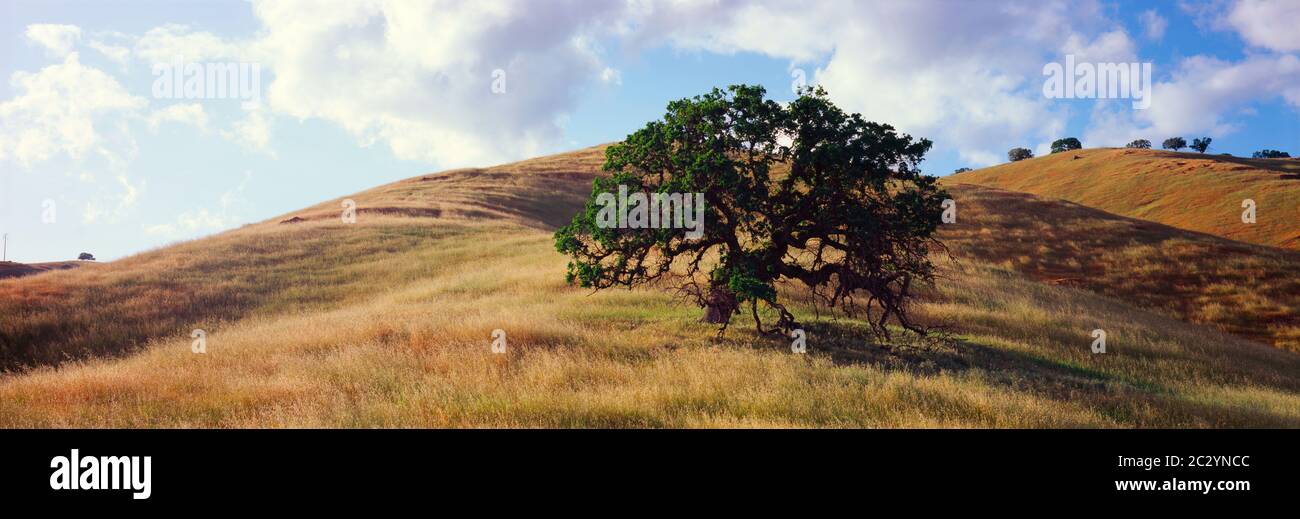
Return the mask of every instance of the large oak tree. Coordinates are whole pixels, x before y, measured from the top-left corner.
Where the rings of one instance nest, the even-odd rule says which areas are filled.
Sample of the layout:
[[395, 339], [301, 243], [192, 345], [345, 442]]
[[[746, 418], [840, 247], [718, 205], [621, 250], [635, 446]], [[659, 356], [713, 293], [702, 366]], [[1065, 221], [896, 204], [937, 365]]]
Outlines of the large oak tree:
[[[807, 90], [787, 105], [766, 99], [763, 87], [741, 85], [670, 103], [663, 119], [654, 121], [606, 150], [605, 176], [597, 179], [584, 210], [555, 234], [557, 250], [573, 258], [568, 267], [568, 282], [591, 288], [630, 287], [662, 281], [671, 284], [705, 310], [704, 321], [720, 324], [720, 335], [733, 316], [747, 310], [760, 332], [793, 330], [799, 326], [775, 289], [781, 280], [798, 281], [809, 287], [815, 305], [834, 307], [867, 321], [878, 336], [889, 337], [888, 322], [922, 334], [926, 330], [909, 317], [907, 306], [919, 286], [934, 280], [930, 253], [942, 246], [934, 238], [947, 194], [917, 168], [932, 142], [898, 133], [889, 125], [870, 122], [834, 106], [822, 89]], [[703, 197], [703, 232], [695, 238], [685, 229], [662, 225], [653, 229], [611, 224], [607, 204], [621, 189], [633, 194], [700, 193]], [[766, 331], [761, 314], [776, 320]]]

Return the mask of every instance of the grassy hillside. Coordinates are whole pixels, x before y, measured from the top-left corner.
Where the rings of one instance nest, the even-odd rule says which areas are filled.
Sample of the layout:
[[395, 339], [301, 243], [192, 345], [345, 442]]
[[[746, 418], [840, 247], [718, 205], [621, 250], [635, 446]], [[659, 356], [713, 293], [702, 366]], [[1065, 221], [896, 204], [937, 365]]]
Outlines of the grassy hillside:
[[[577, 210], [601, 159], [598, 148], [514, 164], [414, 178], [351, 196], [361, 210], [355, 225], [340, 222], [340, 199], [216, 236], [89, 268], [0, 281], [0, 338], [11, 362], [33, 362], [37, 367], [0, 376], [0, 425], [15, 427], [81, 426], [98, 427], [641, 427], [779, 426], [966, 427], [1300, 427], [1300, 356], [1181, 319], [1195, 318], [1097, 287], [1039, 283], [1013, 247], [1001, 252], [1004, 195], [959, 186], [960, 223], [944, 231], [959, 259], [942, 263], [944, 278], [916, 309], [927, 322], [945, 325], [959, 338], [952, 346], [900, 340], [873, 346], [853, 319], [813, 318], [809, 307], [794, 305], [808, 328], [809, 355], [792, 354], [786, 341], [758, 337], [742, 321], [715, 343], [713, 327], [697, 322], [700, 312], [655, 289], [593, 293], [563, 284], [565, 259], [554, 252], [550, 231]], [[1094, 356], [1089, 333], [1097, 327], [1108, 331], [1108, 353]], [[207, 330], [207, 354], [191, 354], [189, 331]], [[492, 330], [506, 330], [509, 347], [504, 355], [489, 350]], [[1114, 228], [1114, 222], [1089, 223], [1085, 212], [1072, 224]], [[1053, 202], [1007, 193], [1027, 205]], [[798, 300], [807, 294], [787, 286], [785, 295]], [[1174, 239], [1193, 240], [1186, 232], [1167, 230]], [[51, 362], [91, 355], [53, 368]], [[1060, 235], [1059, 247], [1080, 236]]]
[[52, 270], [62, 270], [74, 268], [81, 266], [85, 262], [77, 261], [51, 262], [26, 264], [9, 261], [0, 261], [0, 279], [22, 277]]
[[[1207, 233], [1240, 241], [1300, 250], [1300, 159], [1252, 159], [1151, 150], [1125, 149], [1085, 149], [1005, 164], [948, 177], [949, 182], [978, 184], [1062, 199], [1121, 215], [1148, 220], [1183, 229]], [[1253, 199], [1257, 206], [1257, 221], [1253, 224], [1242, 224], [1243, 199]]]
[[1051, 285], [1078, 287], [1112, 297], [1129, 305], [1153, 310], [1190, 322], [1206, 324], [1234, 334], [1300, 353], [1300, 252], [1233, 241], [1209, 235], [1183, 231], [1165, 225], [1115, 215], [1073, 203], [974, 185], [948, 182], [950, 191], [958, 203], [958, 223], [942, 228], [944, 241], [956, 256], [998, 265]]

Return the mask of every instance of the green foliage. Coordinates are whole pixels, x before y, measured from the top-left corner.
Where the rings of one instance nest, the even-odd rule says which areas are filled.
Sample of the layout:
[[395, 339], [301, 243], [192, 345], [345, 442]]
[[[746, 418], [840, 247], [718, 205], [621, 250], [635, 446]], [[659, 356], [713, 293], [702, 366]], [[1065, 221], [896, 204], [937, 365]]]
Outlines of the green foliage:
[[1267, 149], [1257, 151], [1252, 154], [1252, 158], [1289, 158], [1291, 157], [1289, 153], [1282, 151]]
[[1167, 139], [1163, 142], [1162, 147], [1167, 150], [1177, 151], [1188, 146], [1186, 140], [1181, 137], [1174, 137]]
[[1131, 142], [1126, 145], [1127, 148], [1142, 149], [1151, 149], [1152, 144], [1149, 140], [1143, 139], [1138, 139]]
[[[881, 334], [887, 334], [883, 323], [892, 316], [909, 329], [921, 331], [906, 318], [905, 307], [915, 285], [933, 280], [930, 256], [946, 193], [917, 168], [932, 142], [897, 133], [891, 126], [863, 120], [836, 107], [821, 89], [807, 90], [787, 106], [765, 98], [763, 87], [739, 85], [670, 103], [662, 120], [654, 121], [606, 150], [605, 177], [597, 179], [584, 209], [555, 234], [556, 250], [571, 257], [566, 278], [573, 284], [598, 290], [668, 281], [702, 307], [726, 313], [718, 322], [725, 328], [738, 303], [749, 305], [760, 332], [759, 302], [779, 313], [777, 328], [789, 331], [796, 320], [777, 299], [776, 282], [796, 279], [811, 287], [817, 301], [855, 315], [862, 310]], [[701, 234], [693, 239], [682, 228], [633, 228], [629, 225], [612, 225], [600, 215], [621, 188], [628, 194], [700, 194], [704, 199]]]
[[770, 282], [764, 280], [770, 278], [770, 268], [764, 268], [753, 261], [753, 257], [743, 256], [733, 262], [724, 258], [719, 267], [712, 272], [713, 282], [727, 287], [737, 298], [739, 303], [774, 300], [776, 296], [775, 289]]
[[1200, 153], [1204, 153], [1208, 150], [1213, 138], [1205, 137], [1203, 138], [1196, 138], [1193, 142], [1190, 147]]
[[1012, 149], [1008, 153], [1008, 158], [1010, 162], [1015, 162], [1035, 157], [1032, 151], [1026, 148], [1017, 147]]
[[1053, 142], [1051, 146], [1051, 153], [1056, 153], [1081, 149], [1082, 145], [1078, 139], [1073, 137], [1069, 137], [1067, 138], [1059, 139]]

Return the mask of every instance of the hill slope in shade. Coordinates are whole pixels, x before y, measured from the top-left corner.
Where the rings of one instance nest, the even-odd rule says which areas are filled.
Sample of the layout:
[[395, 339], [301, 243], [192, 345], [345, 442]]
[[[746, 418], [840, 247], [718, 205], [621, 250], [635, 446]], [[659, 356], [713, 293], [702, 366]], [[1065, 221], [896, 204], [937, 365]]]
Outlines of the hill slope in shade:
[[[1239, 241], [1300, 250], [1300, 159], [1252, 159], [1152, 150], [1102, 148], [1065, 152], [948, 176], [947, 182], [977, 184], [1062, 199], [1121, 215], [1148, 220], [1183, 229], [1207, 233]], [[1242, 223], [1242, 202], [1246, 199], [1254, 200], [1257, 207], [1256, 224]]]
[[[959, 339], [952, 347], [909, 341], [873, 346], [854, 319], [815, 319], [806, 304], [792, 307], [808, 328], [810, 355], [791, 354], [788, 341], [757, 336], [743, 319], [716, 343], [713, 327], [698, 322], [699, 312], [657, 289], [592, 293], [563, 284], [565, 258], [555, 253], [550, 232], [577, 210], [598, 170], [599, 148], [513, 164], [413, 178], [354, 195], [360, 210], [356, 224], [340, 222], [341, 199], [218, 235], [83, 269], [0, 281], [0, 339], [5, 352], [42, 364], [93, 355], [82, 360], [0, 376], [0, 426], [174, 427], [393, 426], [705, 427], [710, 426], [1122, 427], [1300, 426], [1300, 356], [1178, 318], [1191, 318], [1153, 302], [1107, 296], [1107, 288], [1042, 283], [1019, 257], [1019, 238], [994, 235], [1017, 221], [1003, 195], [1030, 207], [1058, 202], [956, 186], [954, 196], [963, 201], [959, 225], [943, 230], [959, 260], [942, 264], [944, 277], [916, 309], [927, 322], [946, 325]], [[1108, 332], [1108, 353], [1092, 355], [1090, 332], [1099, 327]], [[508, 332], [507, 354], [492, 354], [489, 345], [495, 328]], [[191, 354], [191, 329], [207, 331], [207, 354]], [[1099, 212], [1083, 212], [1070, 225], [1117, 226], [1088, 218], [1116, 218]], [[782, 288], [793, 301], [807, 295], [797, 287]], [[1062, 234], [1060, 247], [1080, 237]]]
[[0, 261], [0, 279], [22, 277], [52, 270], [63, 270], [80, 267], [85, 262], [77, 261], [52, 262], [27, 264], [8, 261]]
[[1231, 333], [1300, 353], [1300, 252], [1234, 241], [1210, 235], [1184, 231], [1161, 224], [1116, 215], [1069, 202], [970, 184], [947, 185], [958, 204], [958, 223], [942, 227], [942, 238], [954, 255], [999, 265], [1052, 285], [1078, 287], [1109, 296], [1130, 305], [1155, 310], [1189, 322], [1207, 324]]

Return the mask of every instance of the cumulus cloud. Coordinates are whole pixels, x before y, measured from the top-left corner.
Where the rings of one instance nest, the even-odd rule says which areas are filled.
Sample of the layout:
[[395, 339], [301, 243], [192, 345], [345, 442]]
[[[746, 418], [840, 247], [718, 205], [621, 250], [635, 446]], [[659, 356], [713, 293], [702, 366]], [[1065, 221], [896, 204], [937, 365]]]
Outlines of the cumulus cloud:
[[[139, 200], [140, 192], [145, 184], [144, 180], [132, 182], [126, 173], [119, 172], [113, 177], [118, 189], [107, 187], [98, 188], [90, 194], [82, 210], [82, 223], [87, 224], [104, 223], [115, 223], [119, 221], [134, 208]], [[93, 178], [89, 180], [93, 183]]]
[[97, 69], [81, 65], [77, 53], [68, 53], [62, 63], [46, 67], [35, 73], [19, 71], [13, 74], [10, 82], [17, 96], [0, 104], [0, 161], [11, 160], [28, 167], [60, 154], [79, 159], [89, 152], [95, 152], [113, 160], [120, 157], [120, 152], [104, 144], [100, 129], [104, 124], [103, 119], [108, 116], [133, 114], [148, 104], [143, 98], [131, 95], [111, 76]]
[[1188, 57], [1175, 64], [1167, 80], [1154, 83], [1151, 95], [1152, 105], [1148, 110], [1135, 112], [1121, 109], [1116, 103], [1102, 102], [1096, 104], [1084, 140], [1097, 145], [1122, 145], [1127, 139], [1194, 134], [1202, 134], [1218, 137], [1233, 133], [1240, 128], [1234, 117], [1253, 112], [1252, 103], [1280, 100], [1300, 112], [1300, 57], [1289, 53], [1300, 49], [1300, 33], [1294, 30], [1294, 20], [1300, 18], [1300, 3], [1283, 0], [1214, 0], [1202, 2], [1180, 1], [1180, 8], [1192, 17], [1203, 31], [1236, 31], [1246, 43], [1263, 51], [1247, 53], [1245, 58], [1233, 61], [1202, 55]]
[[[735, 0], [723, 0], [714, 2], [633, 2], [629, 17], [620, 26], [620, 32], [638, 46], [652, 46], [667, 40], [682, 48], [696, 49], [723, 54], [732, 54], [743, 51], [790, 58], [802, 62], [815, 60], [834, 50], [837, 41], [821, 30], [811, 30], [810, 21], [829, 22], [835, 19], [837, 7], [825, 2], [809, 2], [805, 4], [786, 1], [743, 2]], [[829, 30], [841, 24], [824, 25]]]
[[1163, 38], [1168, 25], [1167, 19], [1163, 18], [1155, 9], [1143, 11], [1139, 16], [1139, 21], [1143, 28], [1143, 33], [1148, 39], [1157, 40]]
[[[1218, 136], [1237, 130], [1234, 117], [1250, 108], [1251, 103], [1281, 98], [1300, 110], [1296, 56], [1281, 54], [1250, 55], [1236, 62], [1205, 56], [1186, 57], [1162, 82], [1154, 82], [1149, 110], [1132, 110], [1130, 100], [1099, 100], [1089, 106], [1091, 114], [1072, 114], [1070, 102], [1048, 102], [1041, 94], [1043, 64], [1072, 53], [1079, 62], [1141, 62], [1137, 44], [1101, 3], [1025, 2], [1014, 0], [995, 2], [864, 2], [851, 5], [773, 0], [737, 3], [723, 1], [708, 3], [644, 3], [640, 7], [641, 22], [627, 24], [625, 31], [643, 31], [632, 39], [652, 45], [656, 36], [680, 47], [720, 53], [755, 52], [800, 62], [826, 62], [816, 71], [815, 82], [825, 86], [839, 105], [875, 120], [892, 123], [904, 130], [936, 140], [937, 149], [953, 149], [973, 165], [1001, 161], [1001, 151], [1013, 143], [1046, 151], [1048, 141], [1061, 135], [1072, 116], [1086, 115], [1085, 141], [1090, 145], [1123, 145], [1133, 138], [1201, 132]], [[1208, 29], [1235, 28], [1250, 44], [1280, 53], [1300, 49], [1300, 32], [1293, 29], [1300, 3], [1277, 0], [1243, 0], [1232, 4], [1222, 1], [1181, 4]], [[1138, 16], [1145, 37], [1162, 38], [1169, 23], [1153, 10]]]
[[50, 53], [58, 57], [63, 57], [72, 52], [81, 35], [81, 29], [74, 25], [50, 24], [33, 24], [27, 26], [25, 34], [29, 40], [42, 46]]
[[127, 47], [115, 45], [98, 40], [91, 40], [87, 46], [103, 55], [110, 60], [119, 64], [126, 64], [130, 58], [130, 49]]
[[566, 0], [542, 8], [520, 1], [432, 2], [373, 0], [343, 4], [329, 10], [311, 9], [302, 1], [252, 3], [261, 30], [247, 40], [233, 41], [176, 24], [151, 29], [135, 43], [133, 53], [147, 60], [231, 59], [261, 62], [273, 77], [266, 88], [267, 111], [252, 112], [221, 135], [249, 148], [271, 153], [270, 129], [276, 116], [323, 119], [341, 126], [365, 146], [385, 145], [399, 158], [431, 162], [446, 167], [497, 162], [541, 153], [562, 142], [564, 116], [576, 107], [584, 85], [621, 85], [621, 73], [605, 62], [599, 42], [614, 39], [630, 50], [660, 45], [725, 54], [751, 52], [808, 64], [825, 63], [811, 74], [846, 108], [934, 140], [977, 165], [998, 161], [1007, 142], [1045, 142], [1066, 125], [1067, 111], [1041, 96], [1041, 66], [1066, 54], [1097, 61], [1132, 61], [1136, 45], [1096, 2], [1073, 3], [1018, 0], [996, 3], [923, 0], [913, 2], [809, 3], [786, 0], [686, 2]]
[[230, 130], [222, 130], [221, 135], [226, 139], [250, 150], [264, 153], [273, 157], [277, 155], [271, 146], [272, 118], [261, 108], [245, 110], [246, 116], [242, 119], [234, 122]]
[[[528, 2], [500, 1], [456, 2], [375, 1], [350, 3], [327, 11], [312, 9], [315, 17], [300, 16], [310, 2], [254, 2], [254, 11], [264, 30], [249, 47], [275, 71], [267, 96], [273, 112], [298, 118], [319, 118], [339, 124], [364, 144], [386, 144], [398, 158], [433, 162], [445, 166], [489, 163], [539, 153], [558, 142], [562, 134], [556, 118], [575, 107], [581, 86], [594, 80], [616, 81], [617, 75], [605, 70], [591, 36], [601, 30], [600, 19], [619, 8], [614, 2], [560, 1], [538, 8]], [[494, 82], [505, 88], [494, 92]]]
[[[253, 11], [262, 28], [250, 38], [235, 41], [173, 23], [150, 30], [138, 39], [132, 52], [145, 61], [168, 62], [181, 55], [186, 61], [227, 60], [260, 62], [274, 76], [266, 87], [267, 111], [254, 111], [221, 135], [254, 149], [270, 152], [269, 130], [276, 116], [322, 119], [340, 125], [363, 145], [385, 145], [399, 158], [435, 163], [444, 167], [488, 163], [540, 153], [560, 142], [563, 133], [558, 121], [577, 104], [582, 87], [591, 82], [619, 85], [620, 73], [602, 62], [597, 42], [625, 6], [613, 2], [577, 0], [554, 1], [542, 8], [533, 3], [510, 0], [464, 2], [377, 0], [341, 3], [324, 10], [311, 0], [276, 2], [254, 0]], [[504, 86], [504, 91], [494, 91], [494, 84]]]
[[[660, 37], [678, 47], [723, 53], [756, 52], [800, 63], [826, 61], [815, 73], [815, 82], [827, 88], [835, 102], [872, 120], [891, 123], [905, 131], [934, 139], [938, 148], [956, 151], [963, 159], [981, 165], [999, 161], [1008, 144], [1042, 143], [1058, 135], [1069, 116], [1062, 104], [1049, 102], [1041, 93], [1043, 64], [1069, 54], [1097, 61], [1128, 61], [1135, 55], [1133, 42], [1117, 23], [1107, 19], [1097, 2], [956, 2], [928, 0], [909, 2], [811, 3], [771, 0], [762, 2], [662, 3], [642, 7], [644, 20], [628, 30], [663, 31]], [[650, 45], [655, 41], [651, 34], [636, 37]]]
[[1293, 0], [1239, 0], [1227, 13], [1226, 22], [1238, 32], [1245, 41], [1252, 45], [1280, 52], [1300, 51], [1300, 32], [1296, 28], [1300, 20], [1300, 3]]
[[[1142, 62], [1134, 40], [1101, 1], [1013, 0], [978, 2], [920, 0], [905, 2], [807, 2], [791, 0], [718, 0], [710, 2], [561, 0], [544, 6], [518, 0], [438, 1], [361, 0], [319, 9], [311, 0], [251, 1], [259, 28], [248, 37], [232, 39], [178, 24], [163, 25], [110, 46], [93, 39], [88, 45], [114, 60], [132, 57], [146, 62], [197, 61], [259, 62], [266, 73], [262, 106], [225, 125], [219, 135], [246, 148], [274, 156], [272, 133], [277, 118], [319, 119], [341, 126], [363, 146], [386, 146], [396, 157], [449, 167], [490, 163], [542, 153], [563, 144], [564, 122], [590, 84], [616, 88], [623, 83], [620, 71], [607, 61], [601, 44], [612, 41], [629, 53], [657, 46], [722, 54], [753, 53], [790, 61], [791, 70], [811, 69], [810, 80], [825, 87], [840, 106], [935, 141], [940, 151], [950, 151], [976, 166], [1000, 161], [1007, 146], [1043, 147], [1063, 131], [1080, 104], [1044, 98], [1042, 67], [1071, 53], [1082, 62]], [[1151, 110], [1139, 114], [1104, 100], [1093, 105], [1091, 131], [1126, 135], [1143, 129], [1227, 132], [1234, 126], [1229, 115], [1258, 96], [1294, 99], [1285, 57], [1264, 54], [1233, 63], [1198, 56], [1185, 60], [1166, 82], [1157, 83]], [[1221, 28], [1234, 28], [1252, 45], [1279, 52], [1296, 49], [1295, 33], [1280, 25], [1294, 4], [1269, 0], [1244, 0], [1236, 2], [1185, 3], [1185, 9], [1212, 14]], [[203, 129], [214, 124], [202, 107], [181, 105], [150, 113], [149, 126], [181, 121]], [[1139, 14], [1142, 36], [1162, 38], [1168, 21], [1153, 9]], [[13, 140], [0, 142], [0, 157], [18, 155]], [[58, 49], [66, 39], [40, 36]], [[1267, 66], [1278, 67], [1276, 78], [1261, 74]], [[29, 158], [49, 153], [33, 149], [24, 153]]]
[[1238, 129], [1230, 116], [1249, 108], [1250, 103], [1263, 100], [1281, 99], [1295, 109], [1300, 110], [1300, 58], [1293, 55], [1256, 55], [1235, 63], [1200, 55], [1183, 60], [1168, 81], [1157, 82], [1153, 87], [1151, 108], [1143, 111], [1114, 110], [1111, 105], [1099, 104], [1087, 134], [1088, 143], [1100, 145], [1121, 145], [1129, 139], [1141, 136], [1167, 136], [1204, 133], [1218, 138]]
[[172, 238], [186, 236], [194, 236], [205, 232], [225, 229], [231, 224], [224, 215], [218, 214], [205, 207], [195, 210], [183, 212], [173, 222], [161, 224], [147, 225], [143, 228], [147, 234]]
[[607, 67], [602, 70], [600, 77], [602, 82], [618, 85], [622, 85], [622, 79], [621, 72], [617, 69]]
[[232, 227], [242, 220], [238, 215], [238, 206], [245, 204], [246, 200], [243, 194], [252, 176], [252, 171], [245, 171], [239, 184], [223, 193], [218, 199], [217, 209], [202, 207], [182, 212], [171, 222], [143, 226], [144, 231], [148, 234], [171, 239], [193, 237], [212, 231], [219, 231]]
[[[144, 179], [133, 180], [126, 170], [139, 150], [130, 129], [130, 121], [138, 118], [147, 104], [146, 99], [132, 95], [112, 76], [98, 69], [83, 65], [77, 52], [65, 52], [61, 63], [50, 65], [35, 72], [16, 71], [9, 80], [16, 96], [0, 104], [0, 163], [15, 163], [27, 169], [39, 169], [44, 165], [57, 170], [62, 169], [81, 183], [86, 193], [81, 213], [82, 223], [116, 222], [135, 208], [139, 201]], [[42, 29], [35, 32], [51, 42], [74, 41], [79, 31]], [[44, 45], [60, 53], [69, 47], [58, 44]], [[105, 173], [111, 176], [113, 183], [100, 183], [98, 177]], [[64, 34], [62, 38], [47, 38], [52, 34]], [[53, 162], [65, 158], [67, 162]]]
[[200, 103], [189, 103], [187, 104], [176, 104], [152, 111], [147, 118], [147, 123], [152, 131], [157, 132], [163, 123], [174, 123], [193, 126], [201, 131], [206, 132], [208, 128], [208, 115]]
[[1103, 33], [1092, 38], [1079, 34], [1072, 34], [1067, 37], [1062, 47], [1062, 53], [1074, 55], [1079, 62], [1087, 62], [1102, 63], [1131, 62], [1136, 59], [1136, 46], [1124, 30], [1114, 30]]
[[226, 40], [210, 32], [194, 31], [187, 25], [179, 24], [167, 24], [147, 31], [135, 41], [134, 54], [149, 63], [171, 63], [175, 57], [182, 57], [186, 62], [235, 58], [244, 52], [240, 43]]

